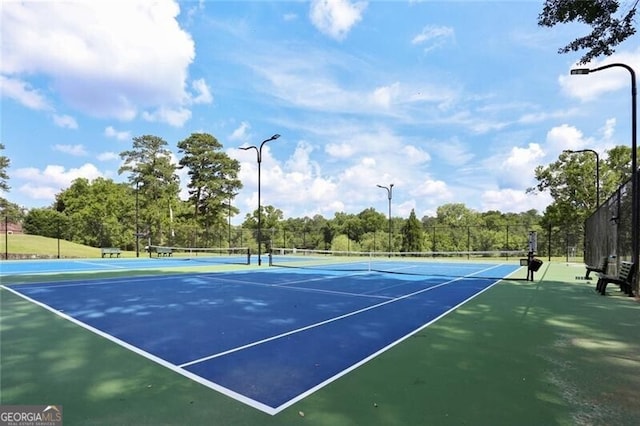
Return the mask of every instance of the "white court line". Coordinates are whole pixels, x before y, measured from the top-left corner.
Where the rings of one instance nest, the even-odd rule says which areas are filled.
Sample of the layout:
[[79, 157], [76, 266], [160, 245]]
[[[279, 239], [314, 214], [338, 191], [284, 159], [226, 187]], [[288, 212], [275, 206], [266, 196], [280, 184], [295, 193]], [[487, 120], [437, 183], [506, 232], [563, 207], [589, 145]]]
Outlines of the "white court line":
[[357, 275], [361, 275], [370, 274], [367, 272], [361, 272], [354, 274], [320, 277], [312, 279], [303, 279], [278, 283], [262, 283], [253, 281], [230, 279], [232, 278], [224, 278], [208, 275], [200, 275], [201, 278], [205, 278], [211, 281], [218, 281], [223, 283], [249, 285], [268, 288], [272, 288], [296, 291], [301, 291], [314, 293], [318, 293], [340, 295], [352, 297], [379, 298], [384, 299], [391, 299], [391, 296], [372, 295], [368, 293], [356, 293], [336, 290], [332, 290], [317, 288], [311, 288], [294, 286], [289, 284], [306, 283], [316, 281], [323, 281], [337, 279]]
[[[70, 282], [63, 284], [59, 283], [70, 281], [68, 280], [36, 283], [18, 283], [7, 285], [6, 289], [11, 286], [15, 287], [33, 289], [63, 288], [68, 287], [77, 287], [114, 284], [127, 284], [139, 281], [143, 282], [148, 281], [152, 278], [156, 281], [161, 280], [171, 280], [181, 276], [184, 277], [184, 274], [176, 273], [178, 274], [160, 275], [141, 275], [133, 277], [106, 278], [100, 279], [89, 279], [88, 281], [74, 282]], [[79, 279], [86, 279], [86, 277], [79, 277]]]
[[128, 269], [127, 267], [113, 264], [106, 262], [101, 262], [81, 261], [74, 261], [74, 263], [76, 263], [94, 266], [100, 266], [102, 267], [106, 265], [106, 266], [111, 267], [117, 269]]
[[[272, 410], [274, 415], [312, 394], [325, 386], [342, 377], [404, 341], [447, 315], [470, 301], [488, 290], [503, 280], [498, 278], [495, 282], [449, 309], [421, 326], [410, 332], [358, 362], [302, 393]], [[475, 273], [478, 273], [504, 265], [500, 264]], [[455, 279], [443, 284], [451, 283], [459, 279]], [[472, 274], [468, 276], [459, 278], [461, 279], [469, 278]]]
[[[397, 302], [411, 297], [452, 283], [463, 279], [466, 277], [459, 277], [439, 284], [388, 300], [335, 317], [306, 326], [283, 333], [267, 338], [218, 353], [190, 361], [179, 365], [183, 368], [243, 350], [299, 333], [350, 317], [371, 310], [379, 308], [388, 304]], [[487, 270], [492, 269], [501, 265], [497, 265], [475, 273], [483, 272]]]
[[[166, 368], [249, 406], [273, 416], [332, 382], [347, 374], [372, 359], [415, 334], [489, 289], [502, 280], [499, 280], [456, 305], [432, 320], [412, 331], [367, 357], [275, 408], [250, 398], [186, 370], [182, 367], [190, 365], [263, 343], [295, 333], [352, 316], [356, 314], [407, 298], [472, 276], [473, 274], [464, 277], [460, 277], [449, 281], [366, 308], [306, 327], [266, 339], [215, 355], [179, 365], [173, 364], [111, 335], [78, 320], [43, 303], [37, 301], [9, 287], [2, 285], [0, 287], [81, 327], [115, 343]], [[474, 273], [480, 273], [503, 265], [497, 265]], [[173, 276], [164, 277], [152, 276], [161, 279], [169, 279]], [[142, 280], [145, 278], [137, 276], [135, 280]], [[121, 280], [109, 280], [112, 282]]]
[[1, 284], [0, 288], [4, 289], [23, 299], [28, 301], [69, 321], [91, 332], [117, 344], [164, 367], [169, 369], [196, 382], [208, 387], [245, 404], [269, 414], [275, 415], [276, 413], [273, 408], [206, 379], [200, 376], [183, 369], [165, 360], [126, 342], [114, 336], [104, 332], [51, 307]]

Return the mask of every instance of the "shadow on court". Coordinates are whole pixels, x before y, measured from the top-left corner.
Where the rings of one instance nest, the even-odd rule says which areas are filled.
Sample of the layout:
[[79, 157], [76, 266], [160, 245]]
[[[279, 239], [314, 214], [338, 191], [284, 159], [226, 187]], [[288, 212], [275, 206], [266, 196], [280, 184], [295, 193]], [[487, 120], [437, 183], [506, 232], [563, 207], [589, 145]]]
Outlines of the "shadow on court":
[[318, 425], [495, 424], [640, 424], [640, 408], [636, 402], [640, 381], [640, 305], [633, 299], [619, 296], [613, 288], [607, 298], [594, 294], [594, 283], [574, 280], [584, 270], [561, 264], [552, 264], [541, 282], [502, 282], [410, 338], [274, 416], [267, 415], [153, 363], [1, 289], [0, 356], [1, 361], [0, 404], [62, 404], [65, 424], [170, 424], [247, 425], [260, 424], [313, 424]]

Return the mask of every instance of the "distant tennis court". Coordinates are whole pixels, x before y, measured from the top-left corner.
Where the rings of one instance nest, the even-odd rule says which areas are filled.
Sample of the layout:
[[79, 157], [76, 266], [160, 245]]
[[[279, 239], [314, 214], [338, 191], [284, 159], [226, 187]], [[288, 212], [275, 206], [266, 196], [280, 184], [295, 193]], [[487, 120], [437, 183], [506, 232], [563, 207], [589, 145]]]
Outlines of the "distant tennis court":
[[[273, 415], [366, 362], [489, 288], [502, 278], [511, 276], [522, 268], [514, 262], [420, 262], [420, 269], [408, 259], [389, 259], [387, 267], [397, 271], [377, 271], [369, 260], [349, 271], [326, 267], [315, 269], [309, 264], [293, 268], [240, 268], [232, 272], [195, 273], [5, 285], [7, 289], [73, 322], [200, 383], [265, 412]], [[75, 269], [87, 271], [92, 268], [153, 267], [176, 259], [113, 259], [77, 262], [37, 262], [39, 272]], [[7, 262], [2, 264], [2, 275], [33, 274], [30, 262]], [[355, 265], [357, 261], [339, 263]]]
[[139, 258], [119, 258], [111, 257], [92, 259], [88, 258], [82, 259], [65, 259], [4, 261], [0, 264], [2, 277], [36, 274], [40, 275], [62, 273], [75, 273], [105, 271], [119, 271], [198, 266], [213, 264], [245, 265], [250, 263], [250, 255], [247, 248], [203, 249], [163, 247], [164, 251], [160, 254], [158, 246], [152, 246], [150, 252], [141, 252]]

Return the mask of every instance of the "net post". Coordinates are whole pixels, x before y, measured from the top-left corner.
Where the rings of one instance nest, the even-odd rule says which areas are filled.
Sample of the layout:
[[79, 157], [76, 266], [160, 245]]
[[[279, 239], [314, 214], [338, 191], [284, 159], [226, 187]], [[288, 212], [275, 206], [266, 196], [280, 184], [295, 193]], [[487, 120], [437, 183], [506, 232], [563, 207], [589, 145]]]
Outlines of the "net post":
[[250, 265], [251, 263], [251, 252], [249, 247], [247, 247], [246, 251], [247, 259], [247, 263], [245, 264]]
[[527, 265], [527, 281], [534, 281], [534, 265], [533, 263], [534, 259], [534, 255], [537, 250], [537, 231], [530, 231], [529, 234], [528, 246]]

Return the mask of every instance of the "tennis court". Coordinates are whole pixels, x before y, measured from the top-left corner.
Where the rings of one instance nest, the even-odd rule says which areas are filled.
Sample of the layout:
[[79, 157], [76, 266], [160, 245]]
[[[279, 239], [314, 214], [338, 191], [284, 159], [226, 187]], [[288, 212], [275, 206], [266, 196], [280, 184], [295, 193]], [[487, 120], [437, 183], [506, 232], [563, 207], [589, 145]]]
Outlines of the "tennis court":
[[[640, 367], [637, 320], [640, 304], [611, 288], [607, 298], [594, 294], [594, 282], [577, 278], [584, 274], [584, 265], [546, 262], [534, 281], [481, 279], [463, 277], [471, 272], [457, 269], [430, 277], [425, 275], [335, 271], [326, 269], [242, 266], [205, 264], [188, 273], [174, 266], [116, 271], [112, 269], [77, 273], [6, 275], [3, 261], [0, 294], [0, 404], [58, 404], [64, 406], [64, 424], [101, 425], [126, 424], [314, 425], [499, 424], [541, 425], [610, 424], [638, 424], [640, 413], [635, 403]], [[64, 312], [34, 303], [17, 294], [30, 287], [25, 283], [32, 282], [34, 297], [67, 307]], [[438, 318], [435, 305], [454, 306], [475, 288], [481, 288], [469, 301]], [[279, 397], [262, 400], [257, 385], [265, 382]], [[88, 323], [111, 327], [103, 332]], [[106, 265], [128, 259], [105, 260]], [[139, 259], [143, 264], [157, 260]]]
[[[371, 260], [339, 261], [339, 267], [325, 262], [314, 265], [307, 256], [300, 267], [266, 268], [237, 267], [236, 271], [222, 271], [60, 281], [5, 285], [6, 289], [150, 360], [265, 413], [274, 415], [372, 359], [478, 295], [521, 268], [513, 262], [432, 262], [388, 259], [374, 266]], [[155, 258], [151, 259], [106, 259], [76, 262], [37, 262], [39, 273], [75, 270], [82, 272], [114, 269], [171, 267], [179, 263], [174, 259]], [[20, 274], [33, 274], [32, 262], [8, 262], [3, 264], [3, 274], [18, 283]]]
[[17, 277], [37, 274], [44, 275], [62, 273], [85, 273], [105, 271], [128, 271], [165, 268], [190, 267], [217, 264], [236, 264], [241, 265], [250, 263], [248, 249], [244, 248], [232, 248], [230, 249], [212, 249], [200, 250], [192, 249], [176, 251], [175, 255], [160, 257], [143, 252], [139, 258], [110, 258], [87, 259], [66, 259], [3, 261], [1, 273], [5, 280]]

